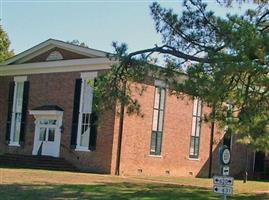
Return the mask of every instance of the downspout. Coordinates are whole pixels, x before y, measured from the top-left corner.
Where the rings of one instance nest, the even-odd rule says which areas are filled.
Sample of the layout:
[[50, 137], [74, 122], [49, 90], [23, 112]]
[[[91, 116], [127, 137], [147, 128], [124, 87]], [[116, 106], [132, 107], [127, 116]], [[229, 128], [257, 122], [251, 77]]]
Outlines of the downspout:
[[209, 165], [208, 178], [211, 178], [212, 174], [212, 168], [213, 152], [213, 146], [214, 136], [215, 120], [215, 106], [213, 106], [212, 113], [211, 131], [210, 140], [210, 145], [209, 160]]
[[253, 156], [253, 161], [252, 172], [254, 175], [255, 169], [255, 164], [256, 156], [256, 152], [255, 150]]
[[246, 158], [245, 171], [244, 176], [243, 183], [246, 183], [248, 179], [248, 167], [249, 161], [248, 150], [248, 146], [246, 146]]
[[[122, 139], [123, 131], [124, 117], [125, 107], [124, 102], [121, 102], [120, 109], [120, 115], [119, 124], [118, 141], [117, 151], [116, 166], [115, 175], [119, 176], [120, 174], [120, 169], [121, 155]], [[123, 84], [123, 93], [125, 96], [126, 88], [126, 80]]]

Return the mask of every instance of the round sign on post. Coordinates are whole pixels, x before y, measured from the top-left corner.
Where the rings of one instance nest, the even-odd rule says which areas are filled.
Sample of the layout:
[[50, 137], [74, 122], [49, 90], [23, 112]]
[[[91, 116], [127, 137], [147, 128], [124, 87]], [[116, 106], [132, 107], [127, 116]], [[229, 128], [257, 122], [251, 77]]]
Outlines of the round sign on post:
[[231, 154], [229, 148], [227, 146], [223, 146], [220, 151], [220, 156], [219, 154], [220, 162], [224, 165], [229, 165], [231, 160]]

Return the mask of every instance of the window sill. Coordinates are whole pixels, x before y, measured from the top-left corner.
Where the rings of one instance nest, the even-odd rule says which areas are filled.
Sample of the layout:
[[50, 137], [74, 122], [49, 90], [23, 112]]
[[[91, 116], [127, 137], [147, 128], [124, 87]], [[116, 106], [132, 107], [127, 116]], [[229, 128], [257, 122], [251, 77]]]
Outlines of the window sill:
[[188, 157], [188, 160], [193, 161], [200, 161], [200, 158], [192, 158]]
[[9, 146], [20, 147], [20, 144], [19, 143], [11, 142], [7, 145]]
[[158, 158], [162, 158], [162, 155], [150, 155], [152, 154], [148, 155], [149, 157]]
[[88, 147], [83, 147], [77, 146], [79, 147], [76, 147], [75, 151], [89, 152], [90, 152], [92, 151], [87, 148]]

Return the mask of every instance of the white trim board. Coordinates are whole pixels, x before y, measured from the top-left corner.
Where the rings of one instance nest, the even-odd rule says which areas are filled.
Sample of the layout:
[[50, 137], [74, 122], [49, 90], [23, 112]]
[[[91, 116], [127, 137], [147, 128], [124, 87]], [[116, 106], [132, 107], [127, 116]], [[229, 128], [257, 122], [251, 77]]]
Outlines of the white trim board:
[[14, 79], [15, 82], [23, 82], [27, 81], [27, 76], [15, 76]]
[[68, 72], [79, 71], [97, 70], [101, 70], [110, 69], [112, 64], [118, 63], [116, 62], [118, 61], [114, 61], [107, 59], [109, 58], [89, 58], [85, 59], [64, 60], [56, 61], [42, 62], [32, 63], [22, 64], [10, 65], [0, 66], [0, 76], [19, 75], [37, 74], [46, 73]]
[[97, 77], [97, 72], [84, 72], [82, 73], [81, 74], [81, 78], [84, 80], [92, 80]]
[[29, 113], [30, 115], [34, 115], [36, 119], [37, 117], [38, 116], [63, 116], [63, 111], [51, 110], [30, 110]]

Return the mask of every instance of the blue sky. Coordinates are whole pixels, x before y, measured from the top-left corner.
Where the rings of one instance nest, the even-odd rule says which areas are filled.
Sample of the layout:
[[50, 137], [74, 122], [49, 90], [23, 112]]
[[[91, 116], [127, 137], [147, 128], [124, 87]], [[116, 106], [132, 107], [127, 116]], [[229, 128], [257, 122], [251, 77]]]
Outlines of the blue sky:
[[[74, 39], [84, 42], [90, 47], [107, 51], [112, 51], [111, 45], [112, 41], [126, 42], [129, 46], [129, 50], [132, 51], [151, 47], [155, 44], [160, 44], [161, 37], [156, 34], [153, 21], [150, 15], [149, 6], [153, 1], [141, 0], [86, 0], [71, 1], [65, 0], [0, 0], [1, 6], [0, 12], [1, 22], [4, 29], [8, 34], [11, 41], [11, 48], [14, 49], [15, 53], [19, 53], [49, 38], [53, 38], [65, 41], [71, 41]], [[183, 1], [177, 0], [167, 0], [165, 1], [159, 1], [161, 5], [171, 8], [180, 13], [182, 9], [181, 5]], [[220, 15], [224, 15], [227, 11], [227, 8], [221, 7], [212, 0], [208, 0], [209, 7], [215, 11]], [[229, 10], [234, 13], [239, 13], [243, 12], [244, 8], [235, 7]]]

